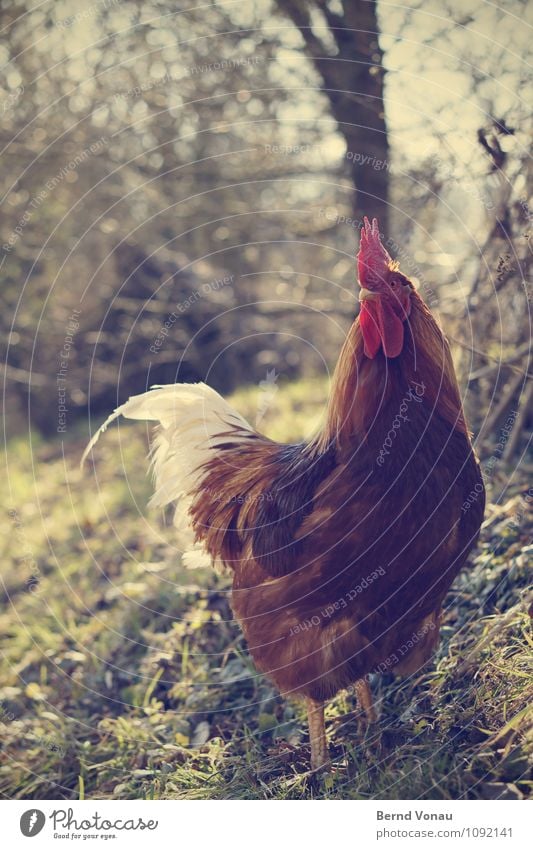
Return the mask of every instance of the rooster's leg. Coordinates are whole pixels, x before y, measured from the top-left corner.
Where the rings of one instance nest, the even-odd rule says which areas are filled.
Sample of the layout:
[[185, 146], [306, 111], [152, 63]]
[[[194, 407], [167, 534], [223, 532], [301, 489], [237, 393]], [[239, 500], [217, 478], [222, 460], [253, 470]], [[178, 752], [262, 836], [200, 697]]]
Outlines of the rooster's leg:
[[372, 693], [368, 681], [365, 679], [358, 679], [355, 684], [355, 689], [358, 702], [364, 712], [369, 725], [376, 722], [376, 712], [373, 703]]
[[311, 698], [306, 697], [306, 703], [308, 719], [311, 750], [311, 767], [313, 771], [329, 766], [330, 762], [324, 722], [324, 704]]

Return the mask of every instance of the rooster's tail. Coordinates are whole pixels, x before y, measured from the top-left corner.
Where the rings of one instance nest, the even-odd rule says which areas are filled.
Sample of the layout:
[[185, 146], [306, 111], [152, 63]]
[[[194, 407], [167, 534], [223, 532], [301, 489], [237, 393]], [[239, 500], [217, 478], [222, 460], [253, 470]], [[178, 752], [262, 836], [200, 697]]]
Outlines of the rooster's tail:
[[196, 566], [211, 563], [211, 559], [199, 543], [195, 543], [190, 523], [189, 510], [192, 502], [191, 494], [199, 484], [202, 474], [202, 467], [213, 455], [213, 450], [227, 439], [227, 430], [249, 432], [253, 430], [249, 423], [238, 413], [214, 390], [204, 383], [156, 386], [146, 393], [132, 397], [113, 412], [95, 434], [84, 451], [81, 462], [82, 467], [101, 435], [113, 421], [122, 416], [135, 420], [154, 421], [159, 425], [151, 451], [151, 460], [154, 477], [154, 493], [150, 501], [151, 506], [162, 507], [175, 502], [174, 525], [180, 533], [184, 550], [184, 563]]

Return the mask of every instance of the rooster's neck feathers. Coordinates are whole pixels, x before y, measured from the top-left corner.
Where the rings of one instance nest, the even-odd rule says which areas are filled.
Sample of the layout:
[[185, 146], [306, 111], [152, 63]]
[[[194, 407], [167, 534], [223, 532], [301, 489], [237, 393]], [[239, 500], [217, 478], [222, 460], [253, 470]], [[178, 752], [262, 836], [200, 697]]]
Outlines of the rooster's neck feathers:
[[333, 378], [324, 427], [314, 441], [314, 447], [322, 451], [334, 443], [342, 447], [354, 441], [365, 439], [369, 431], [391, 427], [382, 412], [396, 401], [399, 407], [405, 393], [415, 385], [422, 387], [423, 401], [428, 408], [441, 417], [454, 429], [467, 433], [460, 396], [448, 343], [441, 329], [420, 297], [413, 291], [411, 314], [405, 324], [405, 343], [401, 354], [393, 359], [387, 359], [381, 351], [373, 360], [364, 355], [364, 344], [358, 318], [352, 324], [341, 352]]

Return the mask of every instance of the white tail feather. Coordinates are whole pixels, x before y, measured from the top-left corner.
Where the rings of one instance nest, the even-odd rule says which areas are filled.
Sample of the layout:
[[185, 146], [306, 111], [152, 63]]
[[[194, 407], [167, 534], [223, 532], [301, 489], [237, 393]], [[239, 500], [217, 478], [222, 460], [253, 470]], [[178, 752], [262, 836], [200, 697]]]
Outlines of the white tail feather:
[[155, 490], [150, 502], [150, 506], [163, 507], [171, 503], [177, 503], [173, 522], [187, 551], [183, 558], [186, 565], [205, 565], [212, 561], [200, 544], [195, 543], [190, 523], [189, 511], [192, 501], [190, 494], [200, 482], [201, 472], [198, 468], [209, 459], [217, 445], [227, 440], [222, 434], [232, 428], [248, 431], [254, 431], [249, 423], [238, 413], [214, 390], [204, 383], [157, 386], [142, 395], [134, 396], [114, 411], [91, 439], [82, 457], [81, 466], [109, 424], [121, 415], [129, 419], [157, 421], [159, 426], [151, 452], [151, 461], [154, 474]]

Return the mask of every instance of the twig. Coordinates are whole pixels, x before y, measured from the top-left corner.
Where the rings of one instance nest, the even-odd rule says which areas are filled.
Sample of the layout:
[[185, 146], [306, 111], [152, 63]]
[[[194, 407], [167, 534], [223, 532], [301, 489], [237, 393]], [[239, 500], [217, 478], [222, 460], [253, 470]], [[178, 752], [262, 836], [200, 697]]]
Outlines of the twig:
[[46, 376], [35, 372], [31, 372], [2, 363], [0, 363], [0, 367], [8, 378], [16, 382], [22, 383], [26, 385], [35, 386], [47, 386], [49, 383], [49, 378]]
[[526, 419], [527, 414], [531, 407], [531, 403], [533, 396], [533, 382], [529, 382], [525, 387], [518, 403], [518, 413], [510, 436], [504, 451], [502, 459], [507, 462], [512, 456], [519, 442], [520, 438]]
[[515, 394], [524, 378], [524, 373], [520, 372], [515, 376], [507, 386], [505, 390], [502, 394], [499, 401], [495, 406], [490, 414], [485, 419], [476, 439], [477, 445], [482, 445], [488, 433], [492, 431], [496, 423], [511, 402]]
[[506, 367], [517, 361], [525, 354], [529, 352], [532, 347], [531, 342], [526, 342], [521, 346], [510, 356], [503, 360], [492, 363], [491, 365], [485, 366], [470, 374], [468, 381], [472, 382], [491, 373], [501, 367]]

